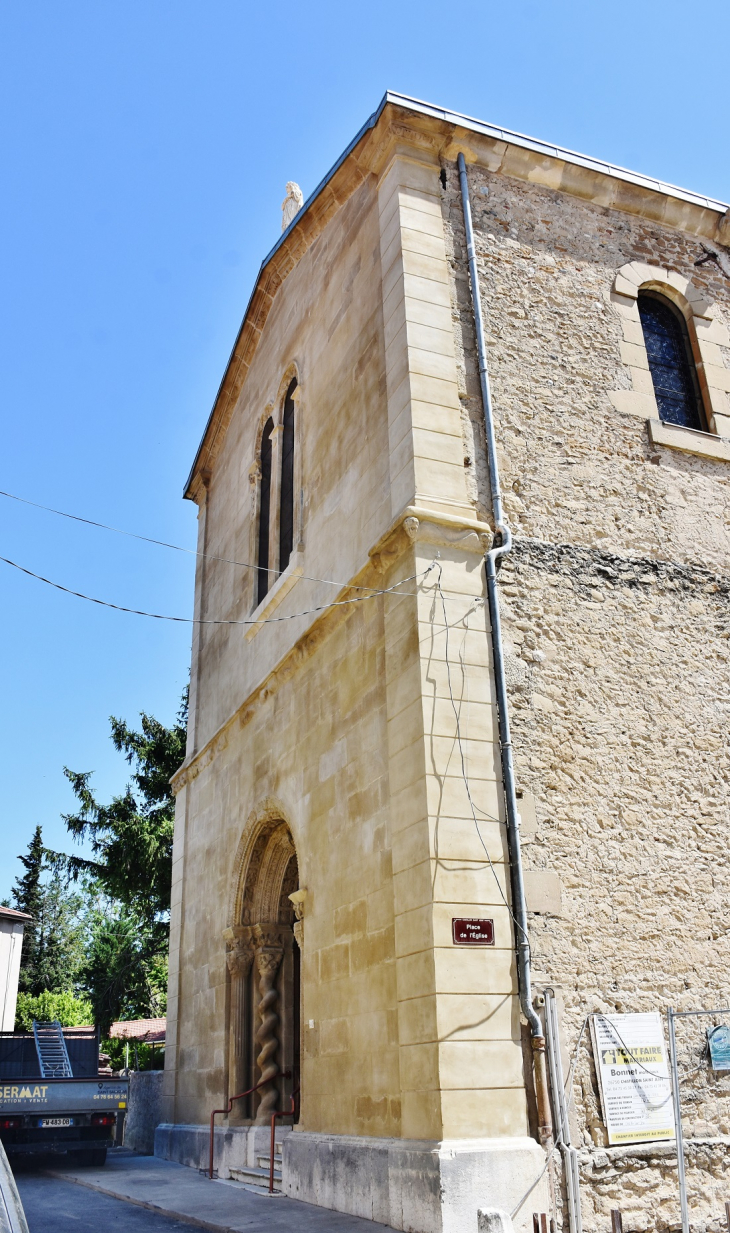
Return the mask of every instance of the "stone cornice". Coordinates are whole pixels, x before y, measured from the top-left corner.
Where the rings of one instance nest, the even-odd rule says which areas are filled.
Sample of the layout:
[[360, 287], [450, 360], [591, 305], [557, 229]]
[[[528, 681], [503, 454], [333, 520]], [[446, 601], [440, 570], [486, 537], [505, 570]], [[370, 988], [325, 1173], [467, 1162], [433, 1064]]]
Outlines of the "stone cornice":
[[[701, 567], [650, 558], [626, 557], [586, 546], [550, 542], [526, 537], [514, 539], [512, 560], [530, 557], [534, 564], [552, 572], [560, 572], [564, 563], [567, 572], [574, 572], [577, 561], [591, 574], [633, 587], [651, 580], [659, 582], [664, 578], [680, 582], [691, 597], [693, 588], [700, 587], [724, 600], [730, 595], [730, 579]], [[488, 523], [438, 513], [427, 508], [408, 506], [402, 510], [385, 533], [370, 550], [368, 563], [337, 596], [338, 601], [348, 598], [358, 587], [381, 587], [384, 574], [414, 542], [481, 553], [490, 547], [493, 533]], [[252, 719], [258, 706], [276, 693], [347, 616], [349, 608], [333, 607], [322, 613], [263, 681], [256, 687], [202, 748], [187, 759], [170, 780], [175, 795], [212, 762], [216, 755], [227, 747], [230, 734], [235, 725], [245, 727]], [[277, 804], [276, 817], [281, 815], [282, 807]]]
[[[482, 553], [490, 546], [493, 533], [489, 525], [476, 519], [466, 519], [432, 510], [426, 507], [407, 506], [399, 514], [369, 552], [369, 561], [342, 591], [338, 592], [332, 604], [337, 604], [354, 596], [355, 591], [364, 587], [378, 589], [383, 586], [383, 576], [416, 540], [437, 547], [455, 547], [462, 551]], [[218, 729], [202, 748], [188, 757], [170, 781], [176, 795], [227, 747], [230, 735], [235, 726], [244, 727], [250, 722], [259, 706], [275, 694], [298, 670], [337, 626], [345, 620], [351, 608], [333, 606], [318, 615], [311, 626], [297, 641], [274, 668]]]
[[572, 195], [595, 204], [633, 214], [725, 244], [730, 243], [730, 216], [724, 204], [602, 162], [390, 92], [308, 200], [262, 264], [183, 495], [199, 503], [205, 488], [204, 475], [211, 474], [275, 297], [285, 279], [341, 207], [371, 174], [378, 178], [396, 151], [429, 160], [455, 159], [462, 150], [467, 160], [490, 170]]

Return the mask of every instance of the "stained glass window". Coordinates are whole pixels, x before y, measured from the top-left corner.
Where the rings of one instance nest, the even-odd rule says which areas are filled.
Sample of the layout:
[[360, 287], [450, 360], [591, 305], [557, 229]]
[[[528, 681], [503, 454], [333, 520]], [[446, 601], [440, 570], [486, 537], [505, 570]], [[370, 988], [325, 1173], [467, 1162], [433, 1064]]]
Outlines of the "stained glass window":
[[667, 301], [651, 293], [641, 293], [638, 298], [638, 306], [659, 414], [661, 421], [703, 431], [700, 394], [690, 347], [686, 324], [678, 311]]

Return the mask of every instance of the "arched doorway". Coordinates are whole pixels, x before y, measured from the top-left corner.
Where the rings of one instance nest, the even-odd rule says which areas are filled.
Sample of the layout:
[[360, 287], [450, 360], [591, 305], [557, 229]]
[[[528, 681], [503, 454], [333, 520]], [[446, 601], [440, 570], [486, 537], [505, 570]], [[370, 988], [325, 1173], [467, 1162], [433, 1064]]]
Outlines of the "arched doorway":
[[[232, 908], [234, 922], [224, 933], [229, 984], [227, 1003], [228, 1033], [228, 1097], [247, 1090], [263, 1082], [263, 1086], [251, 1096], [235, 1102], [230, 1118], [231, 1123], [268, 1124], [273, 1111], [289, 1107], [289, 1097], [299, 1089], [300, 1063], [300, 961], [301, 927], [290, 896], [299, 889], [299, 868], [291, 831], [281, 817], [266, 816], [249, 827], [239, 850], [238, 870]], [[298, 1120], [298, 1100], [293, 1120]]]

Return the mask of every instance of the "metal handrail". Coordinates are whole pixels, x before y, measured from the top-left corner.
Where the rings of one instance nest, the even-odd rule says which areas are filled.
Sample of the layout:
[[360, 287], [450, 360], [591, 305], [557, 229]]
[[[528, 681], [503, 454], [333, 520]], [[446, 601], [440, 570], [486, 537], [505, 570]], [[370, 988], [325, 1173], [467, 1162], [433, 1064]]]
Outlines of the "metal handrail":
[[274, 1174], [275, 1130], [275, 1122], [278, 1117], [289, 1116], [294, 1116], [296, 1109], [295, 1097], [299, 1094], [300, 1089], [299, 1085], [292, 1093], [290, 1097], [291, 1108], [288, 1110], [282, 1110], [274, 1112], [271, 1117], [270, 1159], [269, 1178], [269, 1194], [274, 1194]]
[[[210, 1118], [209, 1175], [209, 1179], [213, 1180], [214, 1150], [214, 1119], [217, 1114], [230, 1114], [232, 1107], [234, 1101], [247, 1096], [253, 1093], [270, 1082], [273, 1076], [270, 1076], [250, 1089], [231, 1097], [228, 1102], [228, 1107], [212, 1110]], [[291, 1077], [291, 1071], [278, 1072], [276, 1077], [287, 1078]]]

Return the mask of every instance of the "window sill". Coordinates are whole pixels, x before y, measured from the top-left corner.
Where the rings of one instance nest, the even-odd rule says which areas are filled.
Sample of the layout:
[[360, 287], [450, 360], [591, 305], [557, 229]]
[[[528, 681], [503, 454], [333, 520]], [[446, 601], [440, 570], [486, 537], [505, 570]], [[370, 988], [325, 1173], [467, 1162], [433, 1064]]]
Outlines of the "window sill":
[[730, 439], [717, 436], [713, 434], [666, 423], [652, 418], [647, 421], [649, 439], [655, 444], [715, 460], [730, 462]]
[[245, 640], [249, 641], [253, 639], [266, 621], [292, 589], [303, 573], [303, 556], [302, 552], [295, 552], [292, 556], [286, 569], [276, 580], [264, 598], [251, 615], [250, 619], [256, 623], [250, 625], [245, 634]]

